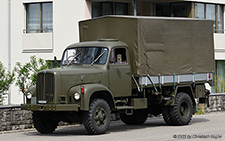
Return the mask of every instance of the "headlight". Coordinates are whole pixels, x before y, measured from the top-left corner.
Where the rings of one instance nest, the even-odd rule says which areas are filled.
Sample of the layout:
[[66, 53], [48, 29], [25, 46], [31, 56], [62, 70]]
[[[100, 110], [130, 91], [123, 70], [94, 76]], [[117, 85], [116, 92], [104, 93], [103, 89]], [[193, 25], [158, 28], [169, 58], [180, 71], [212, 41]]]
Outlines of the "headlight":
[[77, 100], [81, 99], [80, 98], [80, 94], [76, 92], [74, 95], [74, 99]]
[[32, 98], [32, 92], [28, 92], [27, 94], [27, 98], [30, 99]]

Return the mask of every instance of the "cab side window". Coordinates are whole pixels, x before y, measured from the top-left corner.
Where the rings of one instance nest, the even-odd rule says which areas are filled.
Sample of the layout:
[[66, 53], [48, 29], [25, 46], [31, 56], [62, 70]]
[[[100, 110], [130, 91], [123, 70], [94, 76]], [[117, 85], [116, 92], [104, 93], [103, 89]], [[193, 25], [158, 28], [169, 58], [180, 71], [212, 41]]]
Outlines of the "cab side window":
[[110, 63], [113, 64], [127, 64], [127, 62], [126, 49], [124, 48], [115, 48], [117, 49], [113, 49], [111, 53], [110, 59]]

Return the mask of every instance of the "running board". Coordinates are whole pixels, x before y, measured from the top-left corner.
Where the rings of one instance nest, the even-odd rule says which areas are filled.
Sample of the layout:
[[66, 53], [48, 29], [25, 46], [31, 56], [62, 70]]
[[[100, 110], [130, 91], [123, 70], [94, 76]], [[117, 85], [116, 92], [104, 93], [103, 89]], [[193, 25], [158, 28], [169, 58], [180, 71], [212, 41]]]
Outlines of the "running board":
[[116, 106], [116, 109], [121, 110], [130, 109], [134, 109], [134, 107], [132, 106]]

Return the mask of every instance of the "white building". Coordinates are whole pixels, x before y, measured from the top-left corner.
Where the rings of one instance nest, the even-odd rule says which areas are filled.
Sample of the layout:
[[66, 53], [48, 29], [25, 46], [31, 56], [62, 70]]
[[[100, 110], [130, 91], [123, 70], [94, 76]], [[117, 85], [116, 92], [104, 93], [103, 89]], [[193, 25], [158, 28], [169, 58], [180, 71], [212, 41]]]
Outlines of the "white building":
[[[225, 43], [224, 26], [225, 20], [224, 15], [224, 10], [225, 0], [1, 0], [0, 3], [0, 60], [7, 69], [12, 69], [17, 62], [25, 63], [29, 61], [30, 56], [34, 55], [38, 58], [42, 58], [46, 60], [53, 60], [55, 55], [60, 60], [62, 52], [67, 45], [79, 41], [78, 21], [104, 15], [130, 15], [153, 16], [182, 17], [211, 19], [215, 21], [214, 26], [215, 32], [214, 36], [215, 45], [216, 73], [220, 75], [224, 76], [225, 72], [223, 69], [225, 66]], [[16, 86], [12, 85], [10, 93], [9, 104], [19, 104], [23, 102], [23, 95]]]
[[[36, 55], [37, 58], [42, 58], [46, 60], [53, 60], [55, 55], [60, 60], [62, 52], [66, 46], [72, 43], [79, 41], [78, 21], [86, 19], [91, 18], [90, 11], [91, 1], [79, 0], [0, 0], [0, 18], [1, 16], [0, 25], [0, 60], [4, 65], [7, 68], [11, 67], [11, 69], [15, 66], [16, 62], [20, 62], [23, 64], [29, 61], [30, 56]], [[11, 88], [10, 104], [18, 104], [23, 102], [23, 95], [20, 91], [19, 88], [13, 85]], [[6, 102], [8, 101], [6, 98]]]

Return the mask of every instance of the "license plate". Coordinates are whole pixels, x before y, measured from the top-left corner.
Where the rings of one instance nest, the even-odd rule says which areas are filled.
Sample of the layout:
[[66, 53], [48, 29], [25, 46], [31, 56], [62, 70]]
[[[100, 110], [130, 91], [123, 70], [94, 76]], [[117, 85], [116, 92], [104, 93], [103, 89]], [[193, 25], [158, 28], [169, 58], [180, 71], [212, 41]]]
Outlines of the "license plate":
[[44, 100], [39, 100], [38, 103], [42, 104], [46, 104], [48, 102]]

